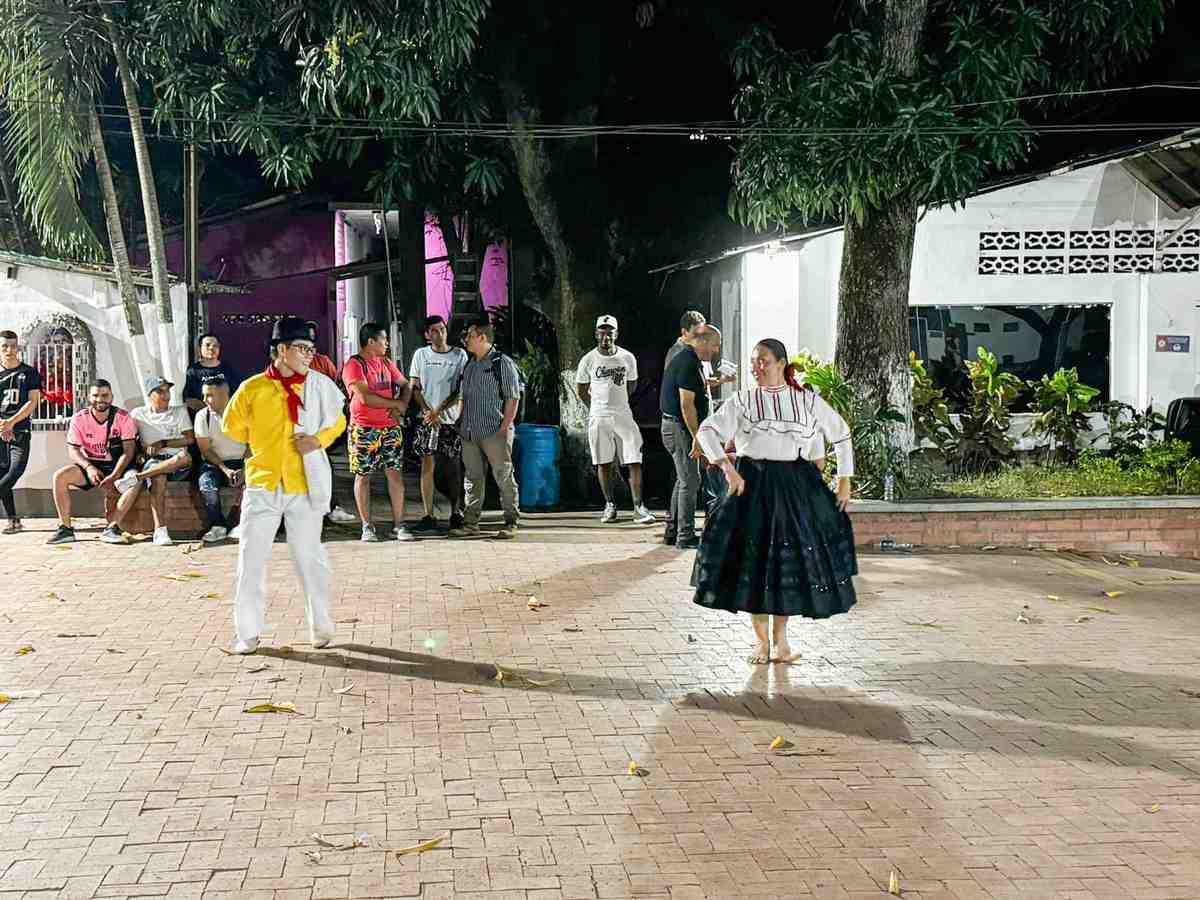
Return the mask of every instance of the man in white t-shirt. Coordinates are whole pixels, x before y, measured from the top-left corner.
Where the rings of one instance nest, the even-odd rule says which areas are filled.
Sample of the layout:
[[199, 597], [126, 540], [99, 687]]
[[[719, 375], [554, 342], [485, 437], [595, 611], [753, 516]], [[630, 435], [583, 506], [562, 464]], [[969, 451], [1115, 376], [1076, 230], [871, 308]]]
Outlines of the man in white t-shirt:
[[604, 315], [597, 319], [596, 330], [597, 347], [584, 356], [577, 369], [577, 388], [580, 398], [589, 408], [588, 438], [593, 462], [597, 467], [600, 484], [606, 504], [601, 520], [607, 523], [617, 521], [617, 512], [611, 489], [613, 470], [619, 453], [620, 463], [629, 467], [629, 481], [634, 503], [635, 520], [640, 524], [653, 524], [656, 518], [645, 508], [642, 497], [642, 438], [628, 401], [638, 377], [637, 361], [633, 354], [616, 345], [618, 325], [614, 316]]
[[231, 533], [220, 502], [220, 488], [227, 486], [241, 486], [246, 445], [227, 436], [223, 428], [223, 415], [230, 398], [230, 387], [227, 381], [221, 379], [205, 383], [201, 389], [202, 399], [206, 407], [198, 412], [194, 424], [197, 445], [203, 459], [198, 480], [198, 488], [205, 505], [209, 527], [202, 539], [205, 543], [217, 543], [228, 537], [238, 540], [237, 528]]
[[153, 543], [159, 546], [170, 546], [173, 542], [166, 527], [165, 498], [167, 481], [187, 480], [190, 471], [191, 461], [188, 449], [194, 442], [193, 428], [186, 406], [170, 406], [172, 383], [161, 376], [149, 376], [144, 383], [147, 405], [132, 410], [130, 415], [136, 425], [145, 458], [141, 472], [127, 474], [114, 484], [123, 495], [132, 492], [134, 497], [125, 501], [132, 504], [138, 491], [144, 488], [150, 491], [154, 530]]
[[462, 445], [457, 426], [461, 408], [460, 383], [468, 358], [465, 349], [449, 347], [446, 321], [441, 316], [433, 315], [425, 320], [424, 336], [430, 345], [418, 349], [413, 356], [410, 367], [413, 396], [422, 411], [415, 437], [415, 449], [422, 459], [421, 488], [424, 516], [413, 529], [415, 533], [436, 532], [438, 525], [434, 512], [435, 471], [439, 468], [446, 474], [444, 487], [451, 505], [450, 530], [461, 528], [463, 524], [463, 480]]

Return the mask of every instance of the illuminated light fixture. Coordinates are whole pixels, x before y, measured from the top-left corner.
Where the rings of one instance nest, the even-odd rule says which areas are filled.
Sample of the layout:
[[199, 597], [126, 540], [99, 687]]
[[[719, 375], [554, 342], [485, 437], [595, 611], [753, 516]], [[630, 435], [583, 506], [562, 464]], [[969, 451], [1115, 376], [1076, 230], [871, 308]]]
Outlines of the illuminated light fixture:
[[372, 213], [375, 229], [376, 236], [382, 235], [384, 226], [384, 215], [382, 211], [374, 210]]
[[764, 252], [769, 256], [773, 256], [778, 254], [784, 252], [784, 247], [782, 241], [778, 240], [774, 240], [767, 243], [764, 248]]

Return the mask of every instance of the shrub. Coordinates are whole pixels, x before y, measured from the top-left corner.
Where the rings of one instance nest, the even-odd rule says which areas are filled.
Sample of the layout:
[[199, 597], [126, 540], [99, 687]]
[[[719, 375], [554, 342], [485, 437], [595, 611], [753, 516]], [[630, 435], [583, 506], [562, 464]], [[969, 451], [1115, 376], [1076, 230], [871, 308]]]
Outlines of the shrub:
[[960, 431], [951, 418], [949, 410], [944, 398], [944, 391], [936, 387], [924, 364], [914, 353], [910, 353], [909, 364], [912, 380], [912, 407], [914, 434], [918, 442], [927, 438], [945, 456], [951, 456], [960, 438]]
[[1100, 393], [1098, 389], [1080, 384], [1076, 368], [1066, 369], [1060, 368], [1053, 376], [1043, 375], [1041, 382], [1028, 382], [1033, 390], [1035, 415], [1027, 434], [1047, 439], [1047, 460], [1065, 463], [1071, 462], [1078, 456], [1078, 444], [1080, 433], [1088, 428], [1086, 414], [1092, 402]]
[[1165, 418], [1154, 410], [1152, 405], [1147, 406], [1145, 410], [1141, 412], [1131, 405], [1117, 401], [1110, 401], [1102, 406], [1101, 410], [1107, 418], [1109, 454], [1119, 458], [1137, 457], [1145, 449], [1157, 440], [1155, 434], [1165, 432]]
[[1022, 381], [1012, 374], [1000, 372], [997, 357], [981, 345], [977, 352], [978, 359], [967, 363], [971, 392], [967, 406], [960, 417], [961, 436], [951, 461], [960, 472], [979, 473], [994, 471], [1012, 457], [1014, 450], [1012, 441], [1008, 434], [1012, 406], [1022, 386]]

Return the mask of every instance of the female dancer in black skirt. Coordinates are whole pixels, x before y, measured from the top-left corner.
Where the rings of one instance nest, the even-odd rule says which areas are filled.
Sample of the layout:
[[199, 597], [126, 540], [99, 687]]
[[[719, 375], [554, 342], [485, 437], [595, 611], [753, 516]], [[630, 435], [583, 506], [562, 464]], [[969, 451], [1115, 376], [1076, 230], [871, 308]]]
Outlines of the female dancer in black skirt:
[[[758, 388], [738, 393], [701, 424], [697, 439], [705, 458], [723, 468], [729, 492], [708, 514], [692, 577], [696, 603], [709, 608], [751, 613], [758, 646], [749, 661], [754, 664], [795, 661], [787, 636], [788, 617], [825, 618], [848, 611], [856, 601], [851, 577], [858, 572], [853, 537], [847, 512], [854, 461], [848, 425], [816, 392], [799, 384], [783, 343], [769, 338], [756, 345], [751, 366]], [[827, 441], [835, 447], [838, 479], [837, 496], [828, 489], [814, 461], [824, 459]], [[725, 454], [725, 446], [732, 438], [737, 456], [736, 466]]]

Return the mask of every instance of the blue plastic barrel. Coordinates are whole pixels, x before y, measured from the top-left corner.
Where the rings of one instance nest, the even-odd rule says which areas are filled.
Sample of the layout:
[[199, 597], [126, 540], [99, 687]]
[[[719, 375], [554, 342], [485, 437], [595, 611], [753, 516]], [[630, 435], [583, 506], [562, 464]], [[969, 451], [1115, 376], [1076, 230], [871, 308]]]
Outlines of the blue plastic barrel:
[[561, 453], [560, 433], [558, 427], [532, 424], [519, 424], [515, 430], [514, 461], [519, 488], [521, 508], [527, 510], [544, 509], [557, 506], [560, 500], [560, 473], [558, 464]]

